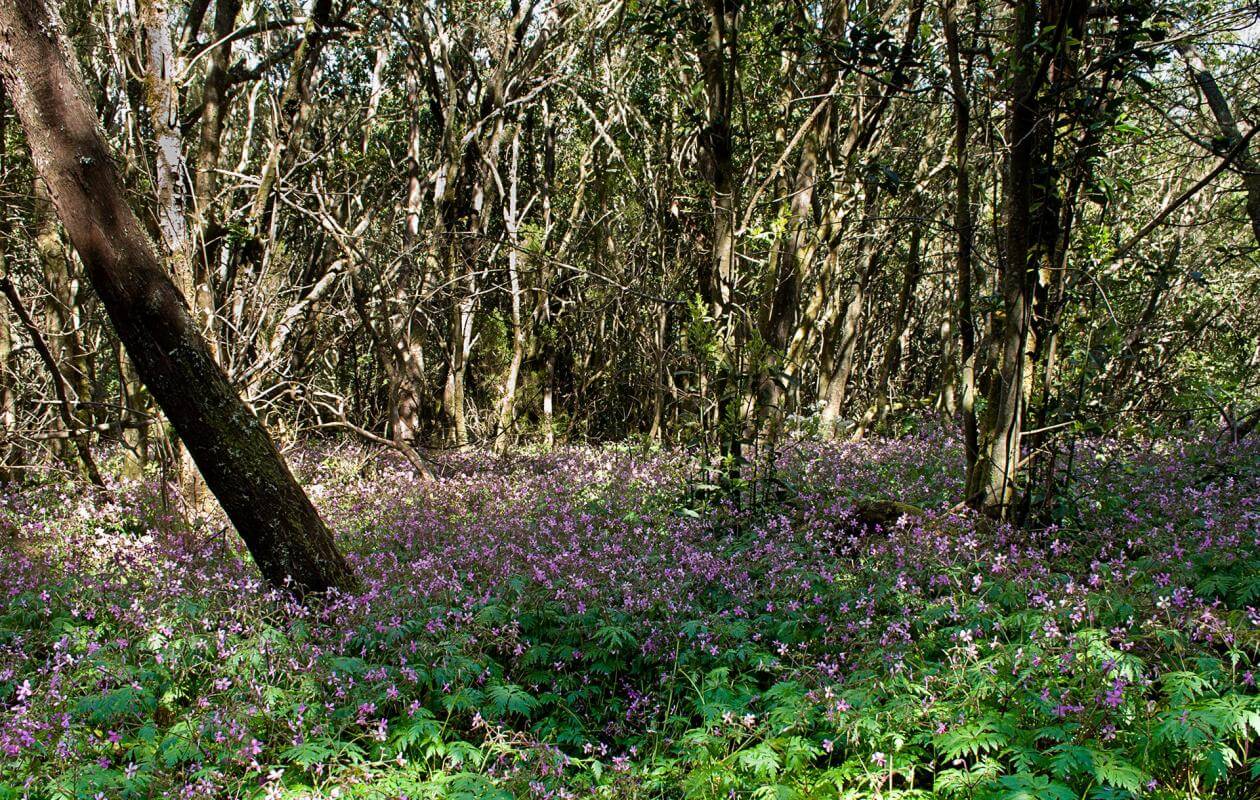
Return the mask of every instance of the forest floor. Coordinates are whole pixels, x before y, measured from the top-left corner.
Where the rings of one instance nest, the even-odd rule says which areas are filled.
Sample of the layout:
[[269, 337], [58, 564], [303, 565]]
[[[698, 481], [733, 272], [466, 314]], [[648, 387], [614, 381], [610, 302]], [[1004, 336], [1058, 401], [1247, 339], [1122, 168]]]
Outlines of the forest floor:
[[[237, 537], [214, 517], [187, 524], [151, 485], [121, 485], [108, 497], [58, 482], [9, 491], [0, 498], [0, 798], [749, 798], [1255, 798], [1260, 768], [1260, 444], [1177, 438], [1148, 442], [1093, 441], [1079, 445], [1054, 526], [1019, 531], [948, 511], [959, 496], [960, 449], [954, 436], [930, 428], [902, 438], [841, 445], [799, 441], [781, 451], [755, 502], [708, 501], [693, 454], [618, 447], [562, 450], [501, 460], [480, 454], [447, 457], [440, 480], [426, 484], [390, 455], [346, 447], [304, 451], [294, 464], [364, 581], [365, 592], [304, 609], [263, 588]], [[928, 512], [879, 529], [856, 523], [855, 500], [880, 497], [912, 503]]]

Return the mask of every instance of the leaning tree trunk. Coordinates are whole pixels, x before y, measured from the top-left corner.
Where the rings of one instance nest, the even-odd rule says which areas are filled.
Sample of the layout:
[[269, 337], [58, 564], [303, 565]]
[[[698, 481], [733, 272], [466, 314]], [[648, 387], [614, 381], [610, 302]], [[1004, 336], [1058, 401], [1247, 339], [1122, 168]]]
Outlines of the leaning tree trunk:
[[333, 537], [288, 469], [271, 438], [234, 390], [189, 314], [183, 297], [161, 266], [152, 245], [123, 196], [120, 182], [70, 51], [58, 13], [43, 0], [0, 0], [0, 74], [27, 135], [36, 169], [48, 186], [59, 216], [138, 373], [187, 446], [206, 481], [249, 548], [264, 577], [277, 586], [288, 584], [299, 593], [355, 586], [354, 574], [335, 546]]
[[1216, 122], [1221, 136], [1229, 148], [1240, 148], [1236, 161], [1243, 180], [1243, 186], [1246, 197], [1246, 209], [1256, 241], [1260, 245], [1260, 159], [1253, 155], [1246, 137], [1240, 129], [1229, 103], [1217, 84], [1215, 77], [1192, 44], [1184, 42], [1177, 46], [1203, 95]]

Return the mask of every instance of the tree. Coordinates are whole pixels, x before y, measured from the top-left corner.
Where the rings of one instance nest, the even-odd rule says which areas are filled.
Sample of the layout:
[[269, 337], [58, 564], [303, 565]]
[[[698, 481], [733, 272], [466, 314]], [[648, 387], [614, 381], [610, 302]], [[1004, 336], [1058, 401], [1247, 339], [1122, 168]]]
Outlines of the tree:
[[0, 75], [24, 128], [37, 173], [47, 185], [59, 217], [86, 268], [90, 280], [139, 375], [181, 437], [210, 488], [244, 540], [265, 578], [277, 586], [290, 585], [299, 593], [354, 588], [355, 578], [329, 531], [294, 478], [269, 435], [235, 391], [191, 317], [184, 298], [163, 269], [152, 244], [125, 199], [115, 167], [68, 46], [58, 12], [44, 0], [3, 0], [0, 6]]
[[1006, 117], [1006, 139], [999, 258], [1002, 303], [994, 334], [996, 368], [990, 377], [986, 411], [980, 427], [975, 464], [968, 474], [967, 501], [994, 517], [1006, 518], [1014, 507], [1023, 454], [1021, 450], [1039, 344], [1046, 335], [1035, 314], [1043, 315], [1047, 274], [1061, 284], [1063, 269], [1056, 255], [1060, 243], [1062, 198], [1059, 194], [1055, 139], [1074, 74], [1069, 62], [1085, 37], [1084, 26], [1088, 3], [1078, 0], [1057, 4], [1018, 0], [1011, 13], [1006, 75], [1009, 95]]
[[[1076, 436], [1132, 425], [1224, 424], [1243, 432], [1260, 400], [1256, 204], [1254, 3], [1232, 0], [1091, 3], [1084, 0], [890, 0], [752, 3], [729, 0], [453, 0], [299, 4], [310, 13], [232, 0], [144, 0], [125, 11], [89, 14], [69, 35], [134, 213], [155, 244], [220, 365], [261, 419], [298, 443], [344, 433], [395, 449], [425, 474], [429, 450], [636, 437], [721, 451], [738, 470], [798, 432], [852, 436], [893, 432], [933, 405], [961, 431], [972, 504], [996, 515], [1038, 522], [1062, 513]], [[165, 466], [175, 453], [152, 428], [154, 406], [121, 350], [57, 221], [49, 193], [11, 132], [0, 165], [8, 272], [57, 369], [36, 356], [31, 329], [7, 311], [8, 355], [0, 348], [5, 449], [24, 463], [17, 477], [81, 460], [60, 409], [56, 374], [82, 434]], [[163, 248], [187, 216], [185, 258]]]
[[1249, 143], [1241, 130], [1228, 100], [1221, 90], [1215, 77], [1196, 48], [1187, 40], [1176, 45], [1202, 94], [1218, 127], [1219, 135], [1225, 148], [1238, 149], [1237, 161], [1246, 196], [1246, 210], [1256, 242], [1260, 246], [1260, 166], [1250, 149]]

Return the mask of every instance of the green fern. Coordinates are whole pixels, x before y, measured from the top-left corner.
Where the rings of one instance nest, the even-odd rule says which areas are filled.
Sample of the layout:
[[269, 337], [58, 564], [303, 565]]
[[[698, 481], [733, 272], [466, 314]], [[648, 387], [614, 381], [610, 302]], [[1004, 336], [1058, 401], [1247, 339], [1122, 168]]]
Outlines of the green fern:
[[487, 689], [487, 694], [497, 715], [514, 714], [529, 717], [538, 705], [538, 701], [521, 687], [515, 684], [503, 683], [496, 683]]

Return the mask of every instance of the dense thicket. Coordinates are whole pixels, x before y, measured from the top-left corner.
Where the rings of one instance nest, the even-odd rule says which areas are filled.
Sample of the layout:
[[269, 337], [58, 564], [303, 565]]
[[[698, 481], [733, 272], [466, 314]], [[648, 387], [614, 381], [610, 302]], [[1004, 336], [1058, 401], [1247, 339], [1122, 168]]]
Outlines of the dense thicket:
[[[316, 1], [310, 6], [264, 0], [68, 2], [62, 10], [117, 165], [136, 207], [227, 375], [258, 413], [285, 436], [337, 430], [393, 446], [420, 465], [426, 449], [633, 437], [705, 445], [736, 460], [802, 426], [836, 437], [859, 436], [927, 408], [963, 424], [968, 454], [967, 500], [998, 515], [1048, 508], [1082, 430], [1211, 424], [1242, 438], [1260, 421], [1259, 145], [1251, 143], [1257, 112], [1257, 8], [1244, 1], [1090, 3], [1079, 0], [895, 0], [741, 3], [736, 0]], [[80, 462], [92, 443], [116, 440], [135, 463], [179, 464], [154, 406], [136, 377], [57, 222], [7, 101], [2, 111], [3, 271], [13, 288], [0, 322], [5, 471]]]
[[[236, 392], [187, 309], [183, 296], [164, 268], [122, 192], [121, 183], [61, 31], [62, 24], [55, 10], [39, 0], [0, 3], [0, 75], [26, 132], [38, 178], [47, 189], [94, 290], [137, 373], [175, 429], [199, 471], [245, 541], [263, 574], [280, 586], [292, 581], [298, 592], [354, 587], [351, 571], [335, 547], [332, 535], [287, 467], [273, 440]], [[41, 341], [40, 354], [55, 379], [62, 421], [75, 426], [59, 367], [7, 276], [0, 285], [33, 341]], [[94, 483], [104, 487], [86, 436], [78, 435], [75, 448]]]

